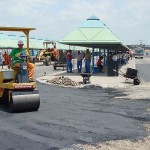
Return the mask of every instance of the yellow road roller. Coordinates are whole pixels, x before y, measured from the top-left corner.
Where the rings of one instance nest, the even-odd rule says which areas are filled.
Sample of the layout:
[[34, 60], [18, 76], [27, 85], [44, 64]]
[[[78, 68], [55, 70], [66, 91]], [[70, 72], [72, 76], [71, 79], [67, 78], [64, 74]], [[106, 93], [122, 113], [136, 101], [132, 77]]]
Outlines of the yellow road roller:
[[6, 104], [8, 104], [9, 108], [11, 112], [19, 112], [34, 111], [39, 109], [40, 103], [40, 98], [38, 90], [36, 88], [36, 82], [24, 82], [20, 83], [17, 81], [16, 80], [17, 71], [13, 70], [1, 70], [0, 73], [0, 102]]
[[[21, 112], [34, 111], [39, 109], [40, 105], [40, 98], [38, 89], [35, 81], [30, 82], [28, 78], [28, 70], [27, 66], [23, 65], [26, 63], [22, 63], [19, 68], [7, 69], [0, 70], [0, 103], [8, 104], [9, 108], [11, 112]], [[31, 30], [35, 30], [35, 28], [14, 27], [0, 27], [0, 31], [18, 31], [22, 32], [26, 35], [27, 45], [26, 47], [29, 52], [29, 31]]]

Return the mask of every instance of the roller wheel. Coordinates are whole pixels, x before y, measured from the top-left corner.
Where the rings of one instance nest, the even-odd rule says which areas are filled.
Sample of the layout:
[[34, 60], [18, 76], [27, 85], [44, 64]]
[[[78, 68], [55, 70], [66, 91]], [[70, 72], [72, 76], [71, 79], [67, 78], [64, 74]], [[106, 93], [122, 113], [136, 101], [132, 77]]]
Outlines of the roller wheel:
[[50, 61], [51, 57], [49, 56], [47, 56], [45, 61], [45, 65], [48, 66], [51, 64], [51, 59]]
[[134, 86], [135, 85], [139, 85], [140, 84], [140, 80], [137, 78], [136, 77], [133, 81]]
[[11, 107], [9, 107], [11, 112], [21, 112], [34, 111], [38, 110], [40, 105], [40, 99], [39, 94], [33, 93], [35, 94], [31, 93], [26, 92], [28, 93], [20, 92], [21, 93], [15, 92], [15, 93], [13, 92], [11, 97], [9, 105]]

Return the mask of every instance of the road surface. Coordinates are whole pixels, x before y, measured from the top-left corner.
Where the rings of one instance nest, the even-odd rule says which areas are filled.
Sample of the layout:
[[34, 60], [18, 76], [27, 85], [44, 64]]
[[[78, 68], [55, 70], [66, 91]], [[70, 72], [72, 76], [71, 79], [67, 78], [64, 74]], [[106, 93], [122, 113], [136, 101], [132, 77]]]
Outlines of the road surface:
[[[94, 88], [77, 89], [57, 87], [58, 86], [51, 86], [40, 84], [38, 84], [38, 88], [40, 92], [41, 101], [41, 105], [39, 111], [23, 113], [16, 113], [12, 114], [8, 112], [5, 108], [1, 106], [0, 111], [0, 150], [54, 150], [71, 148], [79, 150], [78, 144], [90, 144], [95, 145], [100, 142], [103, 142], [113, 140], [121, 140], [128, 139], [135, 140], [139, 138], [147, 137], [150, 133], [144, 128], [144, 124], [150, 124], [150, 119], [149, 112], [150, 104], [149, 99], [142, 98], [138, 99], [133, 98], [137, 91], [133, 90], [134, 94], [133, 93], [132, 98], [128, 98], [127, 92], [132, 93], [131, 89], [104, 89], [96, 87]], [[144, 80], [147, 81], [148, 77], [140, 71], [145, 67], [149, 67], [148, 60], [144, 59], [143, 63], [139, 60], [135, 60], [143, 81]], [[41, 66], [37, 67], [35, 76], [37, 77], [41, 76], [44, 72], [49, 73], [53, 72], [51, 66]], [[140, 88], [141, 92], [145, 92], [143, 88]]]

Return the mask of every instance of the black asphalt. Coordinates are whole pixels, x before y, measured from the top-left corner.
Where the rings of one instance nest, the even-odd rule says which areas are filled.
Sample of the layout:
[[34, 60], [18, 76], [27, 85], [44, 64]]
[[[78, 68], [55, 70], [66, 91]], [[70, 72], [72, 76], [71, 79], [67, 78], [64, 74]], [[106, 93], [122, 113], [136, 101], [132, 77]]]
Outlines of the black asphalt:
[[[150, 123], [150, 119], [148, 109], [150, 105], [149, 99], [139, 100], [124, 99], [120, 99], [114, 98], [118, 96], [123, 96], [123, 89], [103, 89], [98, 87], [79, 89], [65, 88], [54, 86], [45, 85], [38, 83], [38, 88], [40, 93], [41, 101], [41, 105], [39, 110], [34, 112], [18, 113], [10, 114], [5, 108], [1, 107], [0, 112], [0, 150], [27, 150], [55, 150], [63, 148], [70, 148], [79, 149], [73, 144], [84, 144], [89, 143], [94, 145], [99, 142], [112, 140], [129, 139], [135, 140], [135, 139], [149, 135], [148, 131], [144, 130], [143, 124], [147, 124]], [[53, 72], [52, 70], [52, 66], [39, 66], [36, 70], [35, 74], [36, 78], [41, 76], [44, 72], [49, 73]], [[139, 64], [137, 69], [141, 70], [141, 65]], [[140, 75], [144, 81], [144, 77], [141, 73]]]

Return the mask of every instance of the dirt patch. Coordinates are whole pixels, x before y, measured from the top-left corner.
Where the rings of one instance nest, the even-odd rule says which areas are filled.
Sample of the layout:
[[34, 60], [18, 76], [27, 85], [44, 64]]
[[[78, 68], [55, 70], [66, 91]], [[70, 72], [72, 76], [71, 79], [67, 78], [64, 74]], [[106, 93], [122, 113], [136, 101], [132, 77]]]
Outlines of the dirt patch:
[[[146, 137], [142, 139], [140, 139], [136, 141], [132, 141], [127, 139], [128, 140], [121, 140], [113, 141], [103, 142], [96, 145], [84, 144], [86, 145], [79, 144], [75, 146], [76, 148], [74, 149], [89, 150], [149, 150], [150, 148], [150, 136], [148, 137]], [[64, 148], [63, 150], [65, 150]], [[69, 150], [68, 148], [67, 150]]]

